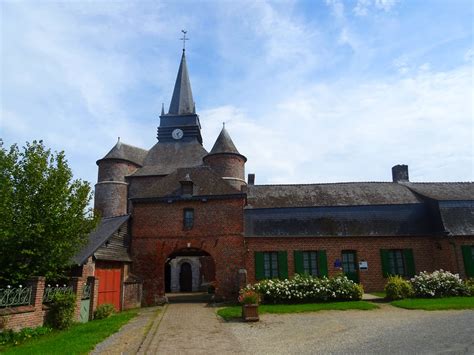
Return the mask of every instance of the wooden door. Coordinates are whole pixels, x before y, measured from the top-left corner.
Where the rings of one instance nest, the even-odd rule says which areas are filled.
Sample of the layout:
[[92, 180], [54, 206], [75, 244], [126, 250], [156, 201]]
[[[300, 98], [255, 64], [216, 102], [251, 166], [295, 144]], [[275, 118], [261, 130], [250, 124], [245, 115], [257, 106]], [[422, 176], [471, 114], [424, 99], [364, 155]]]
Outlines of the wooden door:
[[192, 269], [190, 264], [186, 262], [181, 265], [180, 272], [180, 291], [183, 292], [191, 292], [192, 290]]
[[96, 270], [95, 275], [99, 280], [98, 301], [98, 305], [105, 304], [103, 303], [113, 304], [117, 312], [121, 310], [120, 300], [121, 292], [121, 267], [115, 264], [107, 265], [105, 263], [99, 267], [96, 266]]

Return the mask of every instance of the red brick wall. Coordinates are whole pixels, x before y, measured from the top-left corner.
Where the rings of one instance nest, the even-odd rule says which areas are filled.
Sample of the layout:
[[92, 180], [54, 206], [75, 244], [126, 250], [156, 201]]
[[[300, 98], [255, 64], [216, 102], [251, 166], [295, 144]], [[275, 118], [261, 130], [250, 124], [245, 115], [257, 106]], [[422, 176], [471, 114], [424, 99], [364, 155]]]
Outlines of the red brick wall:
[[227, 154], [219, 154], [215, 155], [211, 155], [204, 158], [204, 162], [212, 168], [219, 176], [224, 177], [231, 177], [241, 179], [236, 181], [228, 180], [232, 185], [238, 189], [240, 189], [240, 186], [245, 185], [245, 162], [243, 158], [239, 156], [235, 155]]
[[444, 238], [427, 236], [423, 237], [349, 237], [305, 238], [245, 238], [247, 248], [246, 259], [246, 266], [248, 273], [248, 282], [255, 282], [255, 270], [254, 251], [288, 251], [288, 269], [290, 277], [294, 275], [294, 269], [293, 250], [326, 250], [328, 261], [329, 276], [337, 274], [339, 270], [334, 267], [334, 261], [341, 258], [341, 250], [356, 250], [358, 260], [366, 260], [368, 264], [368, 270], [359, 272], [360, 280], [366, 291], [379, 291], [383, 289], [386, 280], [382, 275], [380, 249], [404, 249], [409, 248], [413, 250], [416, 272], [425, 271], [433, 271], [441, 268], [454, 272], [461, 272], [463, 276], [464, 269], [460, 248], [462, 244], [468, 245], [474, 242], [474, 237], [455, 238], [460, 270], [457, 266], [456, 259], [451, 244]]
[[124, 161], [118, 160], [104, 160], [99, 162], [98, 177], [98, 182], [107, 181], [118, 181], [125, 182], [125, 176], [130, 175], [138, 169], [138, 166], [132, 163]]
[[[191, 248], [197, 248], [210, 255], [215, 262], [216, 276], [216, 296], [226, 298], [236, 297], [238, 290], [238, 270], [244, 267], [243, 254], [244, 249], [243, 236], [243, 209], [244, 199], [209, 200], [205, 202], [197, 201], [186, 201], [169, 203], [135, 203], [132, 221], [132, 243], [133, 273], [144, 280], [143, 291], [145, 304], [153, 304], [159, 302], [164, 295], [164, 268], [165, 262], [170, 255], [182, 249]], [[184, 208], [194, 208], [194, 227], [190, 230], [183, 229], [183, 212]]]

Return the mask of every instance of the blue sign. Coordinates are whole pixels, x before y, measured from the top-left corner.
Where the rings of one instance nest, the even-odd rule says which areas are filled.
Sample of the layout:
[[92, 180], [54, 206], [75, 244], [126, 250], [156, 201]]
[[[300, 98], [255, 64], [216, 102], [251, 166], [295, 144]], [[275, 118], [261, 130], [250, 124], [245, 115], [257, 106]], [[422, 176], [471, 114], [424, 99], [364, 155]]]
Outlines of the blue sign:
[[340, 268], [342, 267], [342, 263], [340, 259], [336, 259], [334, 263], [334, 267], [336, 268]]

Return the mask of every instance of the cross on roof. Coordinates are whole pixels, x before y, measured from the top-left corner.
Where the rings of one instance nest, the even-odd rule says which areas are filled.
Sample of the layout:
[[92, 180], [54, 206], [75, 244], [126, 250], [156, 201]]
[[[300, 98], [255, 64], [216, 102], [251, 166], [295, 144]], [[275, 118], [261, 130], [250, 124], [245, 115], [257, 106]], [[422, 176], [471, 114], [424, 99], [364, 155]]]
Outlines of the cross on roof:
[[183, 33], [183, 37], [179, 39], [183, 41], [183, 53], [185, 50], [185, 41], [190, 39], [188, 38], [186, 38], [187, 31], [183, 30], [180, 31]]

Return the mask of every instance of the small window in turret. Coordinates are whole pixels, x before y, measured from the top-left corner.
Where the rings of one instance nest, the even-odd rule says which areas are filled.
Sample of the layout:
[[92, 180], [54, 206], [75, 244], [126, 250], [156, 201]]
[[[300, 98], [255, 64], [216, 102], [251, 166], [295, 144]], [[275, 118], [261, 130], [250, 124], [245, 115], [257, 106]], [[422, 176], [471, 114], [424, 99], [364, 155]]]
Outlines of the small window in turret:
[[194, 209], [184, 209], [183, 218], [183, 228], [186, 230], [192, 229], [194, 224]]

